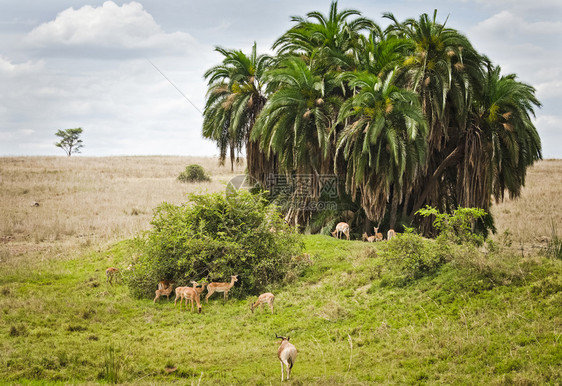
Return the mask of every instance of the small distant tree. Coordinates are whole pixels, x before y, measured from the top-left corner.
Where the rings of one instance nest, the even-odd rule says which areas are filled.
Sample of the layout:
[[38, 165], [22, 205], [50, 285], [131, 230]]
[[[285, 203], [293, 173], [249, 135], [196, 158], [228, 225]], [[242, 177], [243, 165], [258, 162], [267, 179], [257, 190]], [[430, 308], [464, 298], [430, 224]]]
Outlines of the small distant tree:
[[178, 181], [187, 183], [194, 182], [203, 182], [210, 181], [210, 178], [205, 171], [203, 167], [197, 164], [192, 164], [187, 166], [185, 170], [177, 177]]
[[61, 138], [60, 142], [55, 143], [56, 146], [62, 148], [66, 153], [69, 157], [75, 153], [80, 153], [80, 150], [83, 146], [80, 136], [84, 130], [81, 128], [72, 128], [74, 129], [59, 130], [55, 135]]

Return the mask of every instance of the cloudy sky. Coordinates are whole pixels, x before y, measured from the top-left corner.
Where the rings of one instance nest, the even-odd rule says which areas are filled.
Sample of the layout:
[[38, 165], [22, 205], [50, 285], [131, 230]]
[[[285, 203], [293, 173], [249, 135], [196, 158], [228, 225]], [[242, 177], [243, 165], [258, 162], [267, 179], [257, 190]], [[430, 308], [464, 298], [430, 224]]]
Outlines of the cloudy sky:
[[[272, 42], [291, 27], [290, 16], [302, 16], [315, 9], [327, 15], [330, 0], [140, 0], [136, 1], [0, 0], [0, 156], [17, 155], [65, 155], [62, 150], [54, 146], [56, 130], [83, 127], [84, 156], [128, 155], [217, 155], [215, 145], [201, 137], [202, 111], [205, 95], [204, 71], [222, 60], [213, 47], [218, 46], [249, 51], [255, 40], [260, 53], [269, 52]], [[443, 22], [448, 15], [447, 25], [466, 34], [476, 48], [501, 66], [504, 74], [515, 73], [519, 80], [534, 86], [543, 107], [537, 110], [536, 125], [541, 136], [544, 158], [562, 158], [562, 11], [562, 0], [339, 0], [339, 9], [354, 8], [385, 27], [387, 23], [381, 16], [383, 12], [393, 12], [399, 21], [438, 9], [438, 20]], [[177, 90], [154, 66], [158, 68], [181, 92]]]

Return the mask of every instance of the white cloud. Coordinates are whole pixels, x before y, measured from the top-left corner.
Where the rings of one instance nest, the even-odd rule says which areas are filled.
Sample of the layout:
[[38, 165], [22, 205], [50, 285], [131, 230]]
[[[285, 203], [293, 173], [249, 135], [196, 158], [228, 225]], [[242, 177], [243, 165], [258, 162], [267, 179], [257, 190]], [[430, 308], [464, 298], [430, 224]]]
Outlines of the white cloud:
[[[291, 26], [290, 17], [316, 10], [326, 14], [329, 3], [317, 1], [312, 2], [247, 0], [243, 1], [199, 0], [163, 2], [159, 0], [97, 0], [49, 1], [23, 0], [3, 8], [0, 24], [0, 88], [9, 92], [0, 92], [0, 154], [63, 154], [54, 144], [56, 130], [83, 126], [85, 144], [84, 155], [147, 154], [216, 154], [215, 144], [201, 138], [201, 116], [143, 57], [149, 58], [199, 109], [203, 108], [206, 88], [203, 73], [222, 59], [213, 49], [217, 45], [249, 52], [252, 42], [257, 41], [259, 53], [267, 51], [271, 43]], [[543, 141], [545, 157], [560, 156], [562, 118], [559, 113], [562, 70], [562, 51], [558, 40], [562, 33], [562, 1], [558, 0], [399, 0], [390, 5], [379, 0], [370, 2], [341, 0], [339, 9], [356, 8], [379, 23], [386, 23], [380, 16], [381, 11], [393, 11], [400, 21], [438, 8], [438, 21], [451, 14], [448, 25], [465, 33], [479, 52], [489, 55], [494, 63], [501, 66], [503, 74], [515, 73], [520, 81], [533, 85], [544, 107], [537, 110], [536, 124]], [[71, 4], [74, 8], [60, 8], [62, 3]]]
[[[501, 11], [476, 24], [471, 30], [469, 35], [478, 49], [491, 58], [494, 63], [501, 66], [504, 74], [509, 73], [516, 73], [521, 81], [531, 84], [538, 88], [541, 84], [541, 92], [548, 95], [556, 91], [545, 91], [545, 89], [562, 70], [562, 51], [560, 47], [559, 37], [562, 33], [562, 21], [555, 16], [556, 12], [552, 10], [543, 14], [540, 18], [525, 17], [523, 2], [515, 1], [515, 6]], [[548, 1], [543, 1], [543, 6], [547, 5]]]
[[30, 136], [34, 134], [35, 132], [35, 130], [29, 129], [22, 129], [17, 132], [23, 136]]
[[0, 76], [6, 76], [10, 77], [14, 76], [23, 75], [35, 72], [43, 68], [45, 62], [41, 61], [27, 61], [23, 63], [14, 63], [10, 60], [6, 58], [0, 57]]
[[540, 83], [536, 85], [537, 97], [541, 100], [549, 98], [562, 98], [562, 80], [556, 79], [551, 81]]
[[559, 18], [560, 14], [562, 11], [562, 3], [558, 0], [535, 0], [531, 1], [527, 0], [475, 0], [485, 9], [498, 9], [500, 10], [509, 9], [521, 15], [525, 15], [528, 17], [534, 17], [537, 15], [542, 15], [542, 17], [548, 17]]
[[544, 115], [539, 115], [535, 121], [535, 125], [542, 140], [542, 151], [544, 159], [553, 158], [560, 158], [560, 143], [562, 143], [562, 132], [560, 129], [562, 126], [562, 116], [558, 115], [550, 115], [542, 114]]
[[547, 20], [531, 21], [522, 15], [515, 14], [512, 10], [503, 10], [484, 21], [477, 24], [476, 29], [487, 34], [498, 34], [504, 38], [533, 39], [538, 35], [548, 36], [554, 34], [562, 33], [562, 21]]
[[[111, 1], [106, 1], [101, 7], [84, 6], [76, 10], [72, 8], [67, 9], [58, 14], [55, 20], [44, 23], [33, 29], [26, 37], [26, 42], [33, 47], [46, 48], [55, 53], [59, 50], [70, 49], [73, 55], [79, 54], [87, 55], [89, 49], [95, 50], [91, 54], [99, 54], [99, 50], [108, 50], [113, 53], [117, 50], [130, 51], [149, 50], [153, 52], [172, 54], [183, 54], [198, 47], [198, 43], [190, 34], [183, 32], [166, 33], [146, 11], [140, 3], [132, 2], [119, 6]], [[79, 52], [79, 48], [86, 49]]]

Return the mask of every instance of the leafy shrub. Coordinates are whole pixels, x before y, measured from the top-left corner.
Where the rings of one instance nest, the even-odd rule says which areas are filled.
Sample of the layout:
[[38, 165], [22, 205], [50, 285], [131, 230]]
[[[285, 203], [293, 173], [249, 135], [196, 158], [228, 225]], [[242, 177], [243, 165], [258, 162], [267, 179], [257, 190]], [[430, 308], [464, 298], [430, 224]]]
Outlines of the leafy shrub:
[[271, 284], [282, 280], [293, 265], [290, 257], [298, 254], [302, 248], [301, 236], [284, 223], [275, 207], [269, 205], [262, 195], [254, 195], [244, 190], [237, 191], [231, 190], [224, 194], [190, 194], [188, 204], [178, 206], [167, 203], [161, 204], [156, 210], [151, 224], [153, 229], [137, 240], [142, 253], [131, 270], [126, 273], [126, 280], [134, 297], [153, 296], [158, 281], [164, 279], [173, 281], [178, 285], [191, 285], [190, 280], [203, 281], [230, 281], [230, 275], [239, 275], [237, 283], [231, 291], [232, 295], [241, 294], [257, 294]]
[[[484, 236], [487, 235], [489, 229], [495, 232], [491, 216], [482, 209], [478, 208], [466, 208], [460, 207], [454, 210], [452, 214], [445, 213], [441, 213], [435, 208], [428, 206], [415, 213], [425, 217], [436, 216], [433, 225], [439, 233], [438, 239], [449, 242], [455, 242], [459, 244], [467, 242], [477, 245], [482, 245], [484, 241]], [[478, 221], [481, 229], [480, 233], [474, 232]]]
[[410, 229], [406, 229], [405, 233], [399, 234], [383, 245], [380, 249], [378, 254], [381, 258], [381, 264], [385, 271], [382, 284], [402, 285], [426, 275], [434, 272], [447, 261], [446, 257], [447, 247], [431, 240], [424, 239], [420, 236], [416, 234]]
[[205, 171], [203, 167], [197, 164], [193, 164], [188, 166], [187, 166], [185, 170], [181, 172], [177, 179], [181, 182], [187, 182], [185, 183], [194, 182], [203, 182], [210, 181], [210, 178]]

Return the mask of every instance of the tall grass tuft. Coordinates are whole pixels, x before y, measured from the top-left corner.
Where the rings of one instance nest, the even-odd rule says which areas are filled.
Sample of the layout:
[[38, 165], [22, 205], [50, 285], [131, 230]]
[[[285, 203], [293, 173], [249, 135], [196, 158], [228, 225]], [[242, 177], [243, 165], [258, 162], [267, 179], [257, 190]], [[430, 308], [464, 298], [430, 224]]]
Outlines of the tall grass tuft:
[[103, 370], [102, 377], [106, 382], [117, 384], [120, 380], [120, 374], [122, 367], [122, 361], [118, 353], [113, 344], [106, 347], [104, 362], [104, 366]]
[[551, 237], [547, 244], [546, 251], [546, 255], [551, 258], [562, 259], [562, 239], [558, 235], [555, 221], [551, 218]]

